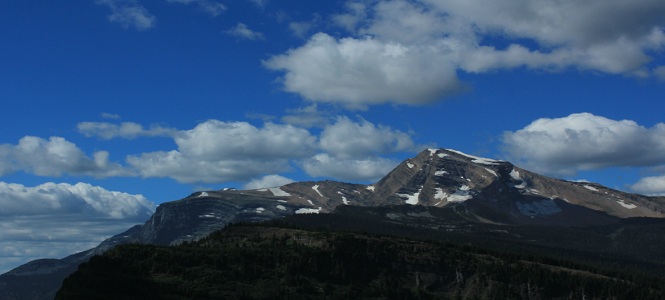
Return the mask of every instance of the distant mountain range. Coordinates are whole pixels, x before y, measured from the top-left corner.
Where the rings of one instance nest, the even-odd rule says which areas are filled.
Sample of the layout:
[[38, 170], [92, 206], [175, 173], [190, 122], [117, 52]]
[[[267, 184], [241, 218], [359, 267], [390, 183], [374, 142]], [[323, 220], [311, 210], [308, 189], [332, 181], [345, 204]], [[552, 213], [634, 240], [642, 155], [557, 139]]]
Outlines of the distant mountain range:
[[[600, 228], [612, 231], [602, 236], [619, 235], [628, 228], [643, 218], [665, 219], [665, 197], [651, 197], [618, 191], [594, 183], [565, 181], [544, 176], [520, 168], [508, 162], [478, 157], [447, 149], [428, 149], [403, 162], [376, 184], [364, 185], [329, 181], [292, 183], [280, 187], [252, 190], [228, 190], [196, 192], [183, 199], [162, 204], [145, 224], [136, 226], [103, 242], [96, 248], [61, 259], [47, 259], [32, 261], [0, 276], [0, 299], [53, 299], [63, 280], [94, 255], [103, 254], [118, 245], [132, 243], [162, 245], [174, 245], [199, 240], [231, 223], [268, 221], [295, 215], [294, 222], [301, 220], [329, 220], [324, 216], [346, 216], [366, 213], [381, 214], [381, 224], [399, 224], [412, 223], [428, 230], [463, 233], [456, 224], [475, 224], [485, 232], [502, 232], [509, 228], [527, 228], [530, 236], [534, 227], [544, 232], [574, 231], [578, 228]], [[625, 254], [624, 245], [617, 243], [617, 253]], [[655, 253], [663, 253], [665, 247], [656, 246]], [[430, 217], [438, 214], [447, 215], [443, 219]], [[514, 235], [509, 240], [518, 241]], [[601, 241], [611, 243], [611, 239]]]

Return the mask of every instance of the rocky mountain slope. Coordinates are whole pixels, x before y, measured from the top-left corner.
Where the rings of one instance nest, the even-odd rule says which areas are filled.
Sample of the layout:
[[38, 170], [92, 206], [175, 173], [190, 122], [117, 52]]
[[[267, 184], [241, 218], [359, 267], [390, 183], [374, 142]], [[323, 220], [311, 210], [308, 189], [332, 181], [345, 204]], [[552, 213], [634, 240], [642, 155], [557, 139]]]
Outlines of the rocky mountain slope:
[[[440, 207], [462, 203], [465, 210], [465, 217], [482, 223], [512, 225], [580, 226], [617, 223], [621, 218], [640, 217], [665, 218], [665, 197], [650, 197], [622, 192], [591, 183], [573, 182], [550, 178], [517, 167], [508, 162], [472, 156], [454, 150], [442, 149], [427, 149], [416, 156], [403, 162], [380, 181], [370, 186], [329, 181], [293, 183], [279, 187], [254, 190], [228, 190], [198, 192], [180, 200], [161, 204], [153, 216], [143, 225], [132, 228], [105, 241], [94, 249], [59, 260], [40, 260], [31, 262], [0, 276], [0, 299], [51, 299], [65, 275], [81, 263], [120, 244], [133, 243], [172, 245], [200, 239], [230, 223], [268, 220], [296, 214], [328, 213], [343, 205], [371, 207], [391, 205], [410, 205]], [[42, 279], [35, 282], [36, 276]]]

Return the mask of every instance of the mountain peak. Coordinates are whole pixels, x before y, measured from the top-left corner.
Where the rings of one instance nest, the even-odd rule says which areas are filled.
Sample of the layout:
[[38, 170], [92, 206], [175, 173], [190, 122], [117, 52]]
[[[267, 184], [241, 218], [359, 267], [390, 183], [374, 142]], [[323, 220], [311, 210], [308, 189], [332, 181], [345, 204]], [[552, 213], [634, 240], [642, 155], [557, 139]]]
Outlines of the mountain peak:
[[418, 156], [423, 155], [435, 156], [441, 159], [455, 159], [470, 162], [475, 164], [488, 165], [490, 166], [504, 164], [509, 164], [509, 162], [501, 160], [494, 159], [481, 157], [468, 154], [458, 150], [453, 149], [441, 148], [430, 148], [421, 152]]

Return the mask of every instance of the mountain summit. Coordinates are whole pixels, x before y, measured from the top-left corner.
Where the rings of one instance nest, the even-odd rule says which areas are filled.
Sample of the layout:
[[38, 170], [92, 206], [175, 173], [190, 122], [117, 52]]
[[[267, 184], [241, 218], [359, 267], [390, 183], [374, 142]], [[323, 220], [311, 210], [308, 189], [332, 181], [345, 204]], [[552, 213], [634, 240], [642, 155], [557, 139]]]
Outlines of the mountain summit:
[[331, 181], [297, 182], [278, 187], [252, 190], [226, 190], [196, 192], [183, 199], [161, 204], [153, 215], [144, 225], [136, 226], [103, 242], [96, 248], [59, 260], [39, 260], [28, 263], [0, 276], [0, 294], [3, 299], [52, 299], [62, 280], [80, 264], [94, 255], [103, 253], [119, 244], [133, 243], [171, 245], [200, 239], [230, 223], [265, 221], [295, 214], [333, 213], [337, 207], [348, 205], [362, 207], [412, 206], [450, 208], [461, 217], [472, 222], [501, 225], [589, 226], [619, 223], [621, 219], [636, 217], [665, 218], [665, 197], [651, 197], [617, 191], [594, 183], [565, 181], [544, 176], [520, 168], [506, 161], [478, 157], [448, 149], [427, 149], [414, 157], [406, 160], [375, 184], [367, 185]]

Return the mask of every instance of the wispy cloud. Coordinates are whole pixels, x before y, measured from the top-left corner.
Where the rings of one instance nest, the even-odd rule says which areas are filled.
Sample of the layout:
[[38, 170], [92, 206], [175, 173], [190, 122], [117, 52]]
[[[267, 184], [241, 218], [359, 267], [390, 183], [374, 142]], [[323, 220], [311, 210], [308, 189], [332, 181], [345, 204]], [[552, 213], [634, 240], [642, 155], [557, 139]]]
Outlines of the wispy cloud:
[[227, 10], [226, 6], [219, 2], [207, 0], [167, 0], [167, 2], [171, 3], [190, 4], [194, 3], [202, 10], [211, 16], [215, 17], [218, 16]]
[[262, 33], [251, 30], [248, 26], [243, 23], [238, 23], [236, 26], [226, 31], [227, 34], [240, 38], [254, 41], [259, 40], [263, 40], [265, 39]]
[[156, 21], [156, 17], [149, 12], [136, 0], [96, 0], [96, 4], [105, 5], [112, 11], [108, 18], [112, 22], [119, 23], [122, 27], [127, 28], [133, 27], [139, 31], [146, 30], [153, 27]]
[[91, 137], [95, 136], [104, 139], [122, 138], [131, 139], [139, 137], [150, 137], [159, 136], [166, 137], [171, 136], [177, 131], [174, 129], [166, 128], [156, 125], [151, 126], [150, 128], [146, 129], [140, 124], [132, 122], [123, 122], [119, 124], [104, 122], [80, 122], [77, 126], [78, 131], [86, 137]]

